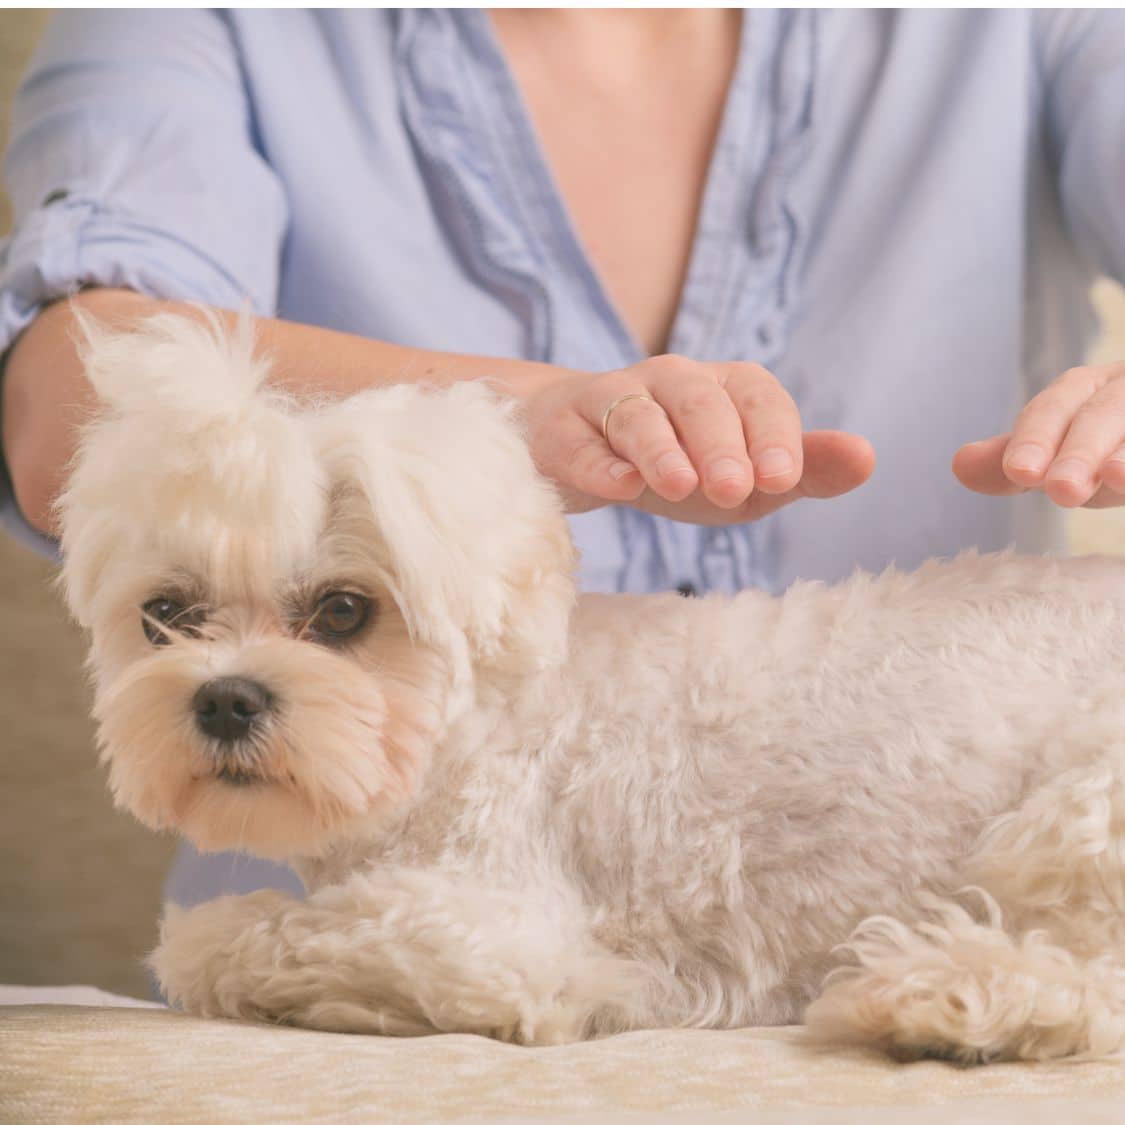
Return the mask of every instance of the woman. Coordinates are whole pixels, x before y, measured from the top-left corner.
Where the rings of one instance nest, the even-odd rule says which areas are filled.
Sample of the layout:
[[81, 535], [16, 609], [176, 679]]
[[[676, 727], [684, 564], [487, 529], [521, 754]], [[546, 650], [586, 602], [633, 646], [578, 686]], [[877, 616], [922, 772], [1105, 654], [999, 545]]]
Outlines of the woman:
[[[297, 392], [346, 393], [387, 380], [495, 377], [523, 401], [536, 460], [569, 499], [585, 589], [702, 592], [821, 578], [978, 547], [1048, 550], [1061, 545], [1060, 506], [1117, 504], [1125, 493], [1125, 387], [1116, 368], [1067, 369], [1080, 359], [1092, 323], [1085, 292], [1097, 268], [1125, 279], [1125, 18], [1115, 12], [405, 11], [71, 11], [56, 18], [18, 96], [7, 176], [17, 216], [0, 273], [0, 347], [7, 352], [2, 409], [10, 523], [45, 536], [87, 390], [70, 338], [67, 293], [109, 318], [137, 316], [167, 301], [254, 308], [281, 382]], [[211, 883], [181, 864], [173, 893], [185, 902], [258, 878], [249, 864], [235, 882], [225, 861]]]

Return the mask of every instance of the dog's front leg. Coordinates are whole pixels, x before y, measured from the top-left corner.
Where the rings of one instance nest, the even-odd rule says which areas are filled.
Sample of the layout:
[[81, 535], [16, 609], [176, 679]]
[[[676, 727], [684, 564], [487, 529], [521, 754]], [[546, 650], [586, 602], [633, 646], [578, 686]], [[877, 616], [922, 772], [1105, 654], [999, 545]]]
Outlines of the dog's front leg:
[[170, 907], [162, 923], [161, 942], [150, 961], [171, 1003], [197, 1014], [269, 1020], [328, 1030], [413, 1035], [442, 1031], [474, 1032], [523, 1043], [562, 1043], [627, 1023], [630, 1000], [640, 984], [634, 967], [601, 952], [563, 905], [477, 886], [427, 871], [392, 870], [355, 875], [342, 885], [320, 889], [303, 902], [274, 891], [222, 898], [187, 911]]

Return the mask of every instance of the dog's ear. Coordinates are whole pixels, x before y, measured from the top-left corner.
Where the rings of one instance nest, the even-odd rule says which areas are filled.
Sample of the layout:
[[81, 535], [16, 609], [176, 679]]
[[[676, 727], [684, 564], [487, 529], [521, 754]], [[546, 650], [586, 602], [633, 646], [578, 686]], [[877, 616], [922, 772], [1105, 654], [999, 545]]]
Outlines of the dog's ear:
[[467, 637], [475, 662], [514, 672], [561, 661], [565, 653], [569, 616], [574, 598], [574, 553], [558, 492], [537, 473], [512, 407], [482, 383], [460, 383], [445, 391], [402, 385], [366, 392], [321, 410], [314, 418], [317, 442], [333, 488], [344, 493], [359, 490], [374, 519], [375, 534], [384, 544], [389, 583], [410, 628], [418, 637], [439, 642], [452, 625]]
[[313, 552], [324, 516], [326, 490], [316, 457], [304, 428], [295, 421], [296, 406], [284, 395], [265, 384], [270, 362], [256, 352], [252, 321], [245, 315], [231, 332], [212, 311], [200, 308], [191, 315], [159, 314], [121, 325], [99, 321], [74, 304], [79, 353], [99, 402], [82, 429], [66, 486], [55, 508], [64, 558], [64, 583], [71, 609], [82, 624], [89, 624], [89, 609], [111, 558], [138, 551], [141, 543], [167, 545], [183, 564], [183, 543], [191, 540], [193, 556], [220, 567], [219, 556], [249, 543], [261, 545], [280, 569], [288, 569]]
[[194, 306], [192, 317], [176, 313], [155, 313], [123, 325], [104, 322], [73, 302], [71, 309], [77, 335], [77, 348], [87, 376], [103, 408], [135, 415], [173, 411], [183, 428], [191, 429], [194, 423], [236, 413], [252, 402], [268, 375], [269, 361], [256, 354], [253, 320], [242, 314], [233, 330], [228, 330], [214, 311], [202, 306]]

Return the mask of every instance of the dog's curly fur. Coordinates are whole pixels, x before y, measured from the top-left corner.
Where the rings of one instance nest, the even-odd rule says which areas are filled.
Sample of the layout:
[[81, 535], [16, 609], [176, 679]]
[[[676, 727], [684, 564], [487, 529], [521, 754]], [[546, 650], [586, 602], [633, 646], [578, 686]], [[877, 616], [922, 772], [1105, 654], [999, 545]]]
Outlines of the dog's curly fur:
[[[1125, 563], [966, 556], [908, 574], [858, 575], [842, 585], [799, 584], [783, 597], [575, 597], [570, 542], [557, 495], [535, 472], [512, 411], [480, 384], [436, 392], [403, 385], [301, 408], [266, 386], [248, 329], [229, 337], [215, 323], [161, 315], [121, 334], [85, 322], [87, 369], [104, 407], [87, 428], [60, 511], [68, 602], [91, 634], [97, 717], [115, 798], [151, 827], [177, 829], [203, 848], [236, 848], [293, 861], [311, 892], [304, 902], [270, 891], [167, 912], [152, 963], [170, 999], [192, 1012], [397, 1034], [466, 1030], [536, 1044], [646, 1026], [734, 1026], [806, 1020], [819, 1037], [965, 1061], [1104, 1054], [1125, 1042]], [[219, 745], [198, 728], [191, 710], [196, 690], [218, 675], [258, 682], [275, 703], [243, 742]], [[309, 631], [318, 595], [342, 588], [371, 600], [372, 620], [352, 641], [329, 645]], [[161, 628], [146, 638], [141, 607], [157, 596], [192, 608], [190, 629]]]

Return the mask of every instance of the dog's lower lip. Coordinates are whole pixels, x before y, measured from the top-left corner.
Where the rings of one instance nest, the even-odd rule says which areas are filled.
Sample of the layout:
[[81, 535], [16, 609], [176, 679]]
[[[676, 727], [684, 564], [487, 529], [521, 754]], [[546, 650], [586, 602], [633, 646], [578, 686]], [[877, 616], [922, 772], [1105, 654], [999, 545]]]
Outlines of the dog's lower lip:
[[260, 783], [264, 781], [260, 774], [224, 769], [216, 770], [215, 778], [228, 784], [239, 787], [244, 787]]

